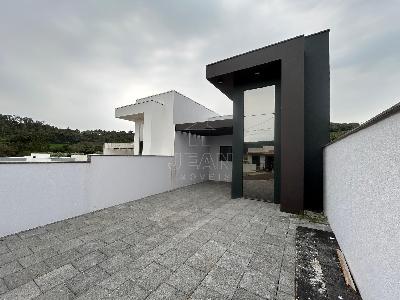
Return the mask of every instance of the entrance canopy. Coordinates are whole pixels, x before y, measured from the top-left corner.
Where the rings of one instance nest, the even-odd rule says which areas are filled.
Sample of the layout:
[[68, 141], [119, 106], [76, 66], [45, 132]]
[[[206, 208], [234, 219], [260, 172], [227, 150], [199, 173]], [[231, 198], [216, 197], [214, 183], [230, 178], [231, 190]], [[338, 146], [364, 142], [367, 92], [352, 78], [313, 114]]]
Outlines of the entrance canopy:
[[175, 125], [175, 130], [177, 131], [190, 133], [202, 136], [215, 136], [228, 135], [232, 135], [233, 131], [233, 119], [224, 119], [222, 120], [217, 120], [201, 122], [189, 123], [179, 124]]
[[288, 212], [298, 213], [306, 209], [322, 210], [322, 182], [323, 172], [322, 147], [329, 142], [330, 100], [329, 59], [329, 29], [321, 32], [307, 36], [303, 35], [235, 56], [207, 65], [206, 70], [206, 78], [233, 102], [233, 147], [232, 198], [238, 198], [243, 196], [243, 187], [242, 183], [243, 169], [242, 155], [244, 150], [244, 91], [269, 86], [275, 86], [275, 102], [276, 112], [274, 153], [275, 157], [274, 175], [276, 183], [274, 201], [281, 204], [281, 210]]

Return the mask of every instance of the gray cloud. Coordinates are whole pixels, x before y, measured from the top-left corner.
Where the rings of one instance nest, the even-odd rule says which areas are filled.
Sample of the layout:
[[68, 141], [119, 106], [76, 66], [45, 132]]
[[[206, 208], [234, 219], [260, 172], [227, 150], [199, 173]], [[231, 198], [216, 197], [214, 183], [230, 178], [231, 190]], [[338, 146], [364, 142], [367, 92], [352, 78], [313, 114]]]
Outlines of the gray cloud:
[[247, 1], [232, 0], [206, 1], [48, 1], [42, 0], [1, 2], [0, 19], [0, 113], [28, 116], [60, 126], [76, 128], [133, 129], [132, 123], [113, 118], [114, 107], [131, 103], [138, 98], [171, 89], [175, 89], [222, 114], [231, 113], [231, 102], [205, 79], [205, 64], [303, 33], [308, 34], [327, 28], [331, 28], [331, 120], [336, 121], [364, 121], [398, 101], [400, 29], [396, 14], [400, 9], [399, 1], [386, 1], [384, 5], [375, 1], [285, 1], [281, 0], [263, 1], [259, 0]]

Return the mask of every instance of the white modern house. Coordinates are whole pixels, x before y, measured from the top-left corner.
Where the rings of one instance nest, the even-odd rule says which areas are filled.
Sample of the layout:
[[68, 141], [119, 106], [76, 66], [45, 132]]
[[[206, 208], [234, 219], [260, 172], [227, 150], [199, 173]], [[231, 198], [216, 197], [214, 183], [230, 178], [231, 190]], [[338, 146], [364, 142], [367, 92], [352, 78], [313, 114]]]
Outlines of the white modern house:
[[183, 95], [175, 91], [169, 91], [164, 93], [159, 94], [139, 99], [133, 104], [121, 107], [115, 109], [115, 117], [135, 122], [134, 155], [157, 155], [174, 156], [175, 125], [184, 123], [205, 121], [212, 117], [218, 116], [218, 114], [202, 105]]
[[222, 116], [189, 98], [175, 91], [170, 91], [136, 100], [135, 104], [116, 108], [115, 117], [135, 122], [135, 132], [134, 151], [135, 155], [173, 156], [174, 160], [170, 166], [173, 173], [172, 177], [174, 181], [172, 185], [176, 187], [201, 182], [206, 180], [231, 182], [232, 172], [232, 116]]

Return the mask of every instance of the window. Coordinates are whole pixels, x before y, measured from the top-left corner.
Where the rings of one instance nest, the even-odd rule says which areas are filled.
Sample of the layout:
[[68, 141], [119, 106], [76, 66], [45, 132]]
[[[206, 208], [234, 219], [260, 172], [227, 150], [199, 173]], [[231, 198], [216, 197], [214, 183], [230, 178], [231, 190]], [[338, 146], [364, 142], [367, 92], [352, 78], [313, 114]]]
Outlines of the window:
[[219, 161], [232, 161], [232, 146], [220, 146]]

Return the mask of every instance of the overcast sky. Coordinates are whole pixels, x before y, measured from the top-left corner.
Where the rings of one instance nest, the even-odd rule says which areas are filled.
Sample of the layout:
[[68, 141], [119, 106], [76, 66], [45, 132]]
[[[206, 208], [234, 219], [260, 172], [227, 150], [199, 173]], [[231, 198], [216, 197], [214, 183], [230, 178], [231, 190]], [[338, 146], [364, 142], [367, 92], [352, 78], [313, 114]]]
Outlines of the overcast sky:
[[27, 116], [58, 126], [85, 129], [133, 130], [133, 122], [114, 119], [114, 108], [131, 103], [138, 98], [174, 89], [222, 114], [231, 114], [232, 103], [205, 79], [205, 64], [301, 34], [310, 34], [330, 27], [331, 81], [331, 120], [343, 122], [364, 121], [400, 101], [400, 0], [372, 1], [333, 1], [309, 0], [295, 1], [275, 0], [241, 1], [233, 0], [125, 1], [80, 1], [2, 0], [0, 12], [0, 113]]

